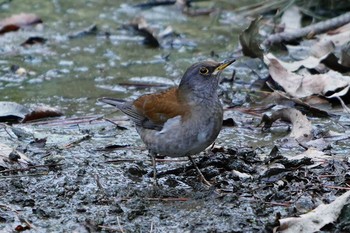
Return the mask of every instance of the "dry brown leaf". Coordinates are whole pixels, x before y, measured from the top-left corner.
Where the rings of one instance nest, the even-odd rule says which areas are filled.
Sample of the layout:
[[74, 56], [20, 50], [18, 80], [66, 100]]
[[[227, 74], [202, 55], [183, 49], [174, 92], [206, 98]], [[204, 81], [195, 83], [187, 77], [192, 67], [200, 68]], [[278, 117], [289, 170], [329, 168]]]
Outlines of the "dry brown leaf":
[[312, 139], [312, 125], [305, 115], [304, 115], [298, 110], [291, 108], [286, 108], [274, 111], [270, 117], [266, 115], [263, 116], [262, 119], [261, 123], [265, 123], [264, 124], [263, 128], [270, 128], [275, 121], [279, 119], [293, 123], [292, 124], [292, 128], [289, 137], [293, 138], [299, 142], [306, 142]]
[[314, 162], [318, 162], [322, 161], [333, 158], [330, 156], [325, 155], [325, 153], [321, 151], [314, 148], [309, 148], [304, 152], [295, 156], [288, 156], [288, 159], [291, 160], [300, 160], [304, 158], [309, 158], [313, 160]]
[[22, 122], [22, 123], [43, 118], [62, 116], [64, 114], [57, 108], [56, 108], [48, 106], [41, 105], [43, 106], [37, 106], [33, 109], [26, 108], [25, 106], [19, 104], [14, 102], [0, 101], [0, 122]]
[[260, 46], [261, 42], [259, 39], [259, 24], [261, 20], [261, 16], [252, 21], [248, 28], [245, 29], [239, 36], [239, 40], [242, 47], [242, 51], [244, 55], [253, 58], [262, 58], [263, 56], [263, 51], [261, 47]]
[[317, 100], [313, 101], [313, 97], [317, 97], [318, 96], [315, 96], [307, 97], [302, 100], [301, 99], [292, 97], [286, 94], [285, 92], [276, 90], [274, 88], [269, 82], [266, 82], [267, 86], [274, 91], [263, 101], [266, 103], [282, 103], [282, 104], [287, 100], [294, 102], [297, 105], [303, 106], [303, 108], [308, 110], [311, 115], [319, 117], [326, 117], [331, 115], [328, 111], [330, 107], [329, 102], [321, 102], [320, 97], [318, 97], [318, 101]]
[[54, 117], [62, 116], [64, 114], [57, 108], [46, 106], [37, 106], [29, 113], [25, 115], [24, 120], [23, 118], [22, 123], [26, 122], [43, 118]]
[[350, 41], [348, 42], [341, 47], [341, 63], [343, 66], [350, 67]]
[[30, 110], [24, 106], [14, 102], [4, 101], [0, 101], [0, 122], [18, 122], [24, 118], [25, 116], [26, 115], [30, 113]]
[[[312, 46], [311, 47], [309, 51], [309, 57], [306, 58], [302, 60], [291, 62], [285, 62], [279, 59], [271, 53], [266, 54], [265, 56], [270, 59], [274, 59], [278, 60], [280, 64], [284, 67], [290, 72], [295, 71], [303, 67], [310, 69], [312, 69], [316, 67], [331, 54], [335, 49], [334, 43], [331, 41], [322, 41], [317, 43], [316, 43]], [[265, 61], [266, 65], [269, 61]]]
[[[328, 67], [329, 69], [343, 73], [349, 72], [350, 68], [343, 64], [338, 61], [339, 60], [334, 54], [335, 46], [332, 40], [325, 40], [315, 43], [310, 49], [302, 48], [308, 51], [309, 56], [306, 58], [301, 60], [290, 62], [285, 62], [280, 60], [271, 53], [265, 55], [270, 59], [274, 59], [278, 60], [280, 64], [288, 70], [292, 72], [298, 70], [302, 67], [308, 68], [309, 69], [313, 69], [319, 67], [320, 63], [322, 63]], [[291, 48], [291, 46], [288, 47]]]
[[124, 28], [128, 29], [130, 28], [132, 29], [141, 36], [145, 38], [144, 39], [143, 43], [151, 47], [159, 47], [160, 45], [160, 43], [155, 33], [149, 26], [146, 20], [142, 17], [135, 17], [131, 22], [131, 23], [124, 25]]
[[298, 217], [292, 217], [279, 220], [280, 224], [278, 228], [274, 229], [274, 232], [289, 233], [296, 233], [294, 232], [303, 233], [310, 233], [318, 231], [324, 226], [337, 220], [342, 210], [345, 205], [349, 204], [350, 196], [350, 191], [348, 191], [337, 198], [329, 204], [322, 204], [313, 210], [309, 212]]
[[312, 69], [316, 67], [320, 64], [321, 60], [325, 58], [328, 54], [325, 55], [325, 57], [318, 58], [313, 56], [309, 56], [308, 58], [298, 61], [290, 62], [285, 62], [281, 60], [280, 60], [271, 53], [269, 53], [264, 56], [264, 61], [268, 66], [269, 61], [266, 61], [266, 58], [270, 60], [272, 60], [273, 59], [278, 61], [286, 70], [291, 71], [289, 72], [295, 71], [302, 67], [309, 68], [307, 69]]
[[342, 26], [337, 29], [334, 30], [327, 33], [322, 34], [318, 36], [320, 41], [332, 41], [336, 47], [341, 46], [349, 41], [350, 35], [350, 23], [347, 24]]
[[[293, 73], [289, 72], [277, 59], [270, 59], [265, 56], [265, 61], [268, 65], [270, 74], [273, 80], [283, 87], [286, 93], [293, 97], [301, 98], [310, 96], [314, 94], [324, 96], [329, 98], [338, 97], [343, 95], [347, 93], [350, 86], [350, 76], [344, 76], [339, 73], [334, 71], [330, 71], [324, 74], [312, 75], [300, 75]], [[331, 96], [327, 96], [326, 93], [335, 93]]]
[[11, 31], [15, 31], [21, 28], [28, 26], [32, 26], [43, 22], [37, 15], [29, 13], [20, 13], [4, 19], [0, 21], [0, 34], [3, 34]]
[[27, 165], [32, 162], [31, 161], [27, 156], [20, 152], [16, 150], [5, 144], [1, 143], [0, 144], [0, 167], [5, 168], [9, 168], [10, 165], [16, 163], [24, 165]]
[[335, 50], [335, 46], [333, 42], [334, 41], [328, 40], [323, 40], [325, 41], [320, 41], [312, 45], [309, 52], [311, 54], [309, 55], [320, 59], [324, 57], [325, 57], [329, 54]]

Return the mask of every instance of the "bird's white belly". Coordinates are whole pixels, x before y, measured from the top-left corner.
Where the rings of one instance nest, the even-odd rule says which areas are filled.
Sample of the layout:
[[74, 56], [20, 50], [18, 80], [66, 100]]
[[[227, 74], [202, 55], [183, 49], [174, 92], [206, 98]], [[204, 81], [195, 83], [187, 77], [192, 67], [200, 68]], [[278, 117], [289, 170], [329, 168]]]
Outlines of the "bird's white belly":
[[208, 116], [205, 118], [201, 117], [198, 121], [187, 121], [182, 121], [180, 116], [177, 116], [168, 120], [164, 125], [163, 129], [160, 131], [151, 130], [142, 128], [138, 128], [138, 131], [146, 145], [151, 152], [172, 157], [179, 157], [186, 156], [198, 153], [210, 145], [216, 138], [221, 128], [221, 122]]

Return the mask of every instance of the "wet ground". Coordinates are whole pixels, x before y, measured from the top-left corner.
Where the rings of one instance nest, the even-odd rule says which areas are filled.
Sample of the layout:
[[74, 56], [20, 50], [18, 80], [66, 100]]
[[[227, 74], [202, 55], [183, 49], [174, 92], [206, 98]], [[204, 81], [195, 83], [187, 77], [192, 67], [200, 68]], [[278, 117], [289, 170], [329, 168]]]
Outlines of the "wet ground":
[[[72, 3], [56, 1], [8, 1], [0, 5], [4, 17], [24, 11], [38, 14], [44, 20], [45, 28], [6, 34], [0, 37], [1, 48], [0, 69], [0, 85], [2, 100], [13, 101], [28, 106], [44, 104], [61, 108], [64, 113], [64, 117], [23, 124], [0, 125], [0, 142], [26, 155], [30, 159], [30, 164], [14, 163], [0, 172], [0, 232], [28, 231], [32, 232], [272, 232], [279, 218], [297, 216], [313, 209], [322, 203], [329, 203], [342, 194], [349, 183], [348, 138], [349, 116], [345, 114], [324, 118], [308, 116], [312, 123], [314, 140], [336, 131], [338, 136], [329, 137], [322, 145], [323, 158], [316, 160], [305, 157], [294, 161], [288, 157], [304, 153], [307, 149], [302, 145], [288, 144], [290, 123], [276, 122], [270, 130], [264, 132], [259, 124], [264, 113], [269, 113], [280, 108], [263, 102], [266, 93], [251, 85], [267, 75], [267, 70], [257, 61], [243, 58], [223, 73], [224, 78], [219, 91], [225, 107], [225, 125], [213, 147], [194, 158], [204, 175], [213, 185], [208, 187], [201, 183], [194, 168], [187, 159], [158, 158], [157, 164], [159, 187], [153, 187], [152, 166], [146, 150], [130, 121], [112, 108], [96, 103], [96, 99], [103, 96], [133, 98], [142, 94], [164, 89], [177, 83], [184, 69], [194, 62], [204, 59], [222, 60], [236, 55], [238, 33], [246, 24], [234, 16], [233, 5], [222, 3], [199, 3], [196, 7], [220, 9], [210, 15], [193, 17], [183, 14], [174, 6], [145, 9], [132, 7], [136, 2], [126, 4], [113, 1], [76, 1]], [[160, 40], [161, 48], [151, 48], [143, 43], [144, 38], [124, 28], [136, 16], [143, 16], [159, 36], [169, 26], [173, 27], [171, 33]], [[348, 218], [343, 217], [333, 224], [329, 224], [322, 228], [323, 232], [348, 232]], [[48, 38], [48, 43], [25, 48], [18, 45], [30, 35]], [[98, 25], [96, 34], [72, 37], [93, 24]], [[14, 74], [10, 68], [13, 64], [28, 70], [25, 76]], [[230, 79], [235, 69], [235, 80]]]

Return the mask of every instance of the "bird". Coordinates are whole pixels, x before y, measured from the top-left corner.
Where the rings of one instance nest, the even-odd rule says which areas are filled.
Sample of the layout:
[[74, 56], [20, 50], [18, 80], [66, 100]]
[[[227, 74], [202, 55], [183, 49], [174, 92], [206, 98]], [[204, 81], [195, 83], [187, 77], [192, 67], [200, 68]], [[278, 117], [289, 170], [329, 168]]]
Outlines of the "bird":
[[173, 157], [188, 157], [192, 163], [204, 183], [211, 187], [210, 182], [206, 180], [191, 156], [199, 153], [204, 150], [215, 141], [222, 127], [223, 115], [223, 109], [217, 91], [219, 84], [219, 79], [220, 75], [224, 69], [233, 63], [236, 59], [229, 59], [222, 62], [218, 62], [210, 60], [202, 61], [193, 64], [184, 73], [178, 86], [157, 93], [147, 94], [141, 96], [135, 100], [127, 101], [120, 99], [105, 97], [98, 99], [100, 102], [117, 107], [120, 111], [127, 115], [135, 125], [138, 133], [148, 149], [152, 159], [154, 180], [157, 185], [156, 172], [156, 163], [155, 159], [157, 155]]

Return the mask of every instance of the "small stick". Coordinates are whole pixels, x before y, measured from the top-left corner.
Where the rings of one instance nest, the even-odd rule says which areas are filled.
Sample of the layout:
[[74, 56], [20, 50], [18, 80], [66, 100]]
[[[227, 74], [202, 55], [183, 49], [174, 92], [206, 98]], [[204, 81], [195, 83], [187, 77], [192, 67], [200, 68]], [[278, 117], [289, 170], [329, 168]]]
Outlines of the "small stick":
[[289, 207], [290, 205], [290, 203], [284, 203], [270, 202], [264, 202], [265, 204], [269, 204], [275, 206], [280, 206]]
[[66, 149], [73, 147], [73, 146], [78, 144], [82, 142], [91, 138], [91, 135], [87, 135], [89, 134], [85, 135], [81, 138], [68, 144], [64, 146]]
[[274, 44], [279, 43], [283, 41], [291, 41], [295, 39], [309, 35], [310, 33], [315, 34], [319, 34], [327, 31], [341, 26], [350, 22], [350, 12], [346, 13], [328, 20], [322, 21], [299, 29], [292, 32], [285, 32], [273, 34], [266, 38], [264, 42], [263, 43], [265, 46]]
[[324, 185], [324, 187], [332, 189], [348, 190], [350, 190], [350, 187], [333, 186], [325, 185]]
[[120, 232], [125, 233], [121, 225], [120, 220], [118, 215], [117, 217], [117, 221], [120, 231]]
[[99, 225], [98, 228], [104, 229], [112, 231], [121, 232], [120, 229], [119, 229], [112, 227], [103, 225]]
[[2, 173], [11, 172], [24, 171], [28, 171], [32, 169], [43, 167], [54, 166], [59, 166], [64, 164], [57, 163], [56, 164], [52, 164], [38, 165], [29, 166], [26, 168], [10, 169], [8, 169], [0, 171], [0, 175]]
[[154, 222], [152, 220], [151, 225], [150, 233], [153, 233], [154, 227]]
[[49, 175], [47, 172], [43, 173], [29, 174], [21, 175], [5, 176], [0, 176], [0, 179], [15, 178], [25, 177], [34, 176]]
[[212, 186], [210, 182], [206, 180], [206, 179], [198, 167], [195, 163], [191, 156], [189, 155], [188, 157], [190, 161], [191, 161], [200, 177], [202, 178], [200, 179], [204, 182], [203, 183], [210, 187]]
[[102, 185], [99, 178], [98, 174], [94, 174], [94, 176], [97, 186], [101, 191], [105, 193], [105, 190]]
[[153, 178], [154, 186], [156, 186], [156, 187], [160, 185], [158, 185], [157, 176], [156, 161], [155, 156], [157, 156], [153, 153], [151, 153], [152, 162], [153, 168]]
[[[107, 160], [102, 163], [113, 163], [130, 162], [135, 162], [144, 161], [148, 161], [152, 162], [152, 160], [138, 159], [115, 159], [111, 160]], [[155, 159], [156, 162], [185, 162], [188, 160], [182, 159]]]
[[[155, 201], [172, 202], [178, 202], [176, 201], [183, 202], [188, 201], [191, 199], [183, 197], [177, 197], [179, 198], [173, 197], [175, 198], [143, 198], [143, 200], [150, 201]], [[123, 201], [128, 201], [132, 198], [121, 198], [118, 200]]]

